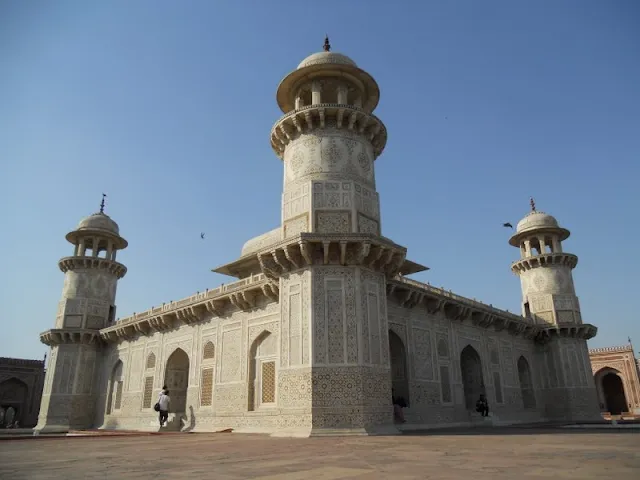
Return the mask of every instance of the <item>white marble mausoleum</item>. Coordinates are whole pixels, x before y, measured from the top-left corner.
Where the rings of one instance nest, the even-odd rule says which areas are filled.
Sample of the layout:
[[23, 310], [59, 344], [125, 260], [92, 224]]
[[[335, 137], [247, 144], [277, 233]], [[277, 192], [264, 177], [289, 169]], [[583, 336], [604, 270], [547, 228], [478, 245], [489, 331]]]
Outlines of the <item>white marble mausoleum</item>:
[[[520, 278], [522, 289], [522, 316], [408, 278], [427, 268], [409, 259], [406, 247], [383, 235], [374, 164], [385, 148], [388, 130], [374, 113], [381, 93], [374, 78], [347, 56], [331, 51], [327, 40], [324, 50], [306, 57], [279, 85], [276, 101], [284, 114], [271, 129], [271, 146], [284, 165], [281, 225], [245, 243], [237, 259], [213, 270], [236, 278], [232, 282], [115, 321], [117, 283], [128, 271], [115, 255], [128, 245], [115, 222], [102, 210], [84, 219], [66, 238], [73, 246], [72, 254], [58, 261], [65, 278], [54, 327], [41, 334], [40, 340], [51, 347], [37, 431], [48, 432], [93, 428], [158, 430], [157, 413], [152, 409], [162, 385], [167, 384], [172, 400], [169, 429], [210, 432], [224, 429], [287, 436], [366, 434], [393, 434], [405, 429], [445, 426], [591, 420], [601, 418], [586, 342], [598, 329], [583, 321], [571, 276], [578, 257], [562, 250], [569, 234], [554, 217], [532, 208], [517, 225], [509, 242], [518, 258], [510, 267]], [[391, 388], [408, 402], [405, 424], [394, 423]], [[475, 411], [475, 401], [485, 393], [493, 416], [484, 421]]]

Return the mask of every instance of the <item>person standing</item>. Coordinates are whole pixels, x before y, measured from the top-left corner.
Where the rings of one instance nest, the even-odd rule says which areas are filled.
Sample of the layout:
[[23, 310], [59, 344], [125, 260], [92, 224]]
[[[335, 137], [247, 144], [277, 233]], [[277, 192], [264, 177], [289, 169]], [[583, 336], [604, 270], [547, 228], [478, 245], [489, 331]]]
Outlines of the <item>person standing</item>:
[[169, 390], [165, 387], [162, 391], [159, 398], [158, 402], [159, 408], [159, 417], [160, 427], [164, 427], [168, 419], [169, 408], [170, 404]]
[[489, 409], [488, 402], [485, 395], [481, 394], [476, 404], [476, 412], [481, 413], [482, 417], [487, 417], [489, 414]]

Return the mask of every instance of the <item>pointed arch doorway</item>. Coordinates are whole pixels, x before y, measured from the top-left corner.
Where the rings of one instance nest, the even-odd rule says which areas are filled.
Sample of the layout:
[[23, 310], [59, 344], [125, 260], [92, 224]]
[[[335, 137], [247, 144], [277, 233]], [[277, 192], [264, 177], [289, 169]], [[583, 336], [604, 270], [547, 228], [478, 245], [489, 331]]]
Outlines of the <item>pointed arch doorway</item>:
[[629, 410], [623, 382], [619, 371], [613, 368], [603, 368], [595, 374], [596, 385], [601, 393], [601, 397], [604, 401], [605, 410], [614, 415], [618, 415]]
[[478, 353], [471, 345], [467, 345], [462, 351], [460, 355], [460, 365], [465, 401], [466, 410], [475, 411], [475, 405], [481, 394], [486, 395], [485, 385], [483, 377], [481, 357]]
[[13, 377], [0, 383], [0, 407], [3, 413], [0, 425], [7, 427], [12, 425], [17, 421], [20, 425], [26, 412], [28, 397], [28, 388], [26, 384], [17, 378]]
[[170, 404], [170, 411], [174, 413], [186, 413], [186, 407], [189, 373], [189, 358], [184, 350], [178, 348], [171, 354], [166, 363], [165, 376], [165, 384], [169, 390]]
[[249, 366], [248, 399], [248, 411], [254, 411], [263, 407], [275, 406], [276, 402], [276, 396], [277, 374], [276, 370], [277, 350], [277, 337], [265, 329], [252, 343], [249, 354]]
[[397, 398], [403, 398], [406, 403], [410, 405], [410, 395], [407, 371], [407, 358], [405, 346], [400, 336], [390, 329], [388, 333], [389, 339], [389, 355], [391, 372], [392, 388], [393, 396]]
[[107, 414], [112, 414], [116, 411], [120, 410], [122, 405], [122, 399], [124, 379], [123, 372], [123, 362], [118, 359], [114, 366], [113, 366], [109, 382], [109, 387], [107, 409]]

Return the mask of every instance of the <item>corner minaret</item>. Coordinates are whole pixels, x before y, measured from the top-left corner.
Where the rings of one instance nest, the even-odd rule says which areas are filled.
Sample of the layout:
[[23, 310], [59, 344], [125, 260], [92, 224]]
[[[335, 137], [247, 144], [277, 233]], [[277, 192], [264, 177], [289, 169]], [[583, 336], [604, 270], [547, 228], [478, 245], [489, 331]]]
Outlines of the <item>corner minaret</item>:
[[520, 276], [523, 299], [523, 314], [537, 324], [546, 327], [538, 338], [535, 355], [537, 367], [542, 373], [538, 393], [544, 407], [545, 417], [550, 420], [590, 421], [601, 419], [586, 341], [596, 335], [598, 329], [591, 324], [583, 323], [572, 277], [572, 271], [578, 263], [577, 256], [563, 251], [562, 243], [571, 233], [560, 226], [554, 217], [536, 209], [535, 202], [531, 199], [531, 210], [517, 225], [516, 232], [509, 241], [511, 245], [520, 249], [520, 259], [512, 264], [512, 271]]
[[323, 50], [304, 59], [293, 72], [286, 76], [278, 87], [277, 102], [284, 115], [275, 124], [271, 132], [271, 145], [278, 157], [284, 161], [284, 185], [282, 199], [282, 237], [289, 238], [303, 232], [326, 234], [360, 233], [381, 235], [379, 198], [376, 190], [374, 163], [386, 145], [387, 132], [383, 122], [373, 114], [380, 97], [378, 85], [368, 73], [357, 67], [355, 62], [343, 54], [332, 52], [329, 39], [325, 38]]
[[54, 328], [41, 334], [40, 340], [51, 347], [50, 361], [47, 369], [37, 431], [53, 432], [92, 427], [96, 397], [96, 369], [100, 347], [99, 330], [113, 323], [115, 316], [115, 302], [117, 281], [126, 274], [126, 267], [116, 261], [116, 252], [127, 247], [127, 241], [119, 235], [119, 226], [104, 211], [104, 193], [99, 212], [83, 219], [75, 230], [67, 234], [66, 238], [74, 247], [72, 256], [62, 258], [57, 265], [65, 275], [62, 298], [59, 304]]
[[520, 248], [520, 259], [512, 264], [512, 271], [520, 276], [522, 291], [522, 308], [523, 316], [531, 318], [536, 323], [553, 325], [582, 324], [579, 303], [575, 291], [571, 270], [578, 264], [578, 256], [563, 251], [562, 242], [568, 238], [570, 233], [567, 229], [560, 227], [556, 219], [552, 216], [537, 210], [533, 199], [530, 200], [531, 210], [517, 225], [516, 232], [509, 241], [510, 245]]

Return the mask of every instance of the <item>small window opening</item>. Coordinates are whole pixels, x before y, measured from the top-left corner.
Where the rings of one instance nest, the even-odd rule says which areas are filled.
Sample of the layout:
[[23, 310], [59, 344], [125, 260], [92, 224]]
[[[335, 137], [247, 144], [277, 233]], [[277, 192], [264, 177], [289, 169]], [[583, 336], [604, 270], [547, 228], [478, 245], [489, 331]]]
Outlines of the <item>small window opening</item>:
[[538, 255], [542, 254], [542, 253], [539, 242], [537, 241], [533, 242], [531, 242], [530, 247], [533, 254], [535, 250], [535, 254]]
[[311, 105], [312, 101], [312, 95], [311, 91], [308, 87], [304, 87], [299, 91], [297, 96], [300, 98], [299, 107], [300, 108]]
[[321, 97], [323, 103], [330, 103], [334, 104], [338, 103], [338, 85], [334, 82], [326, 82], [322, 90]]

